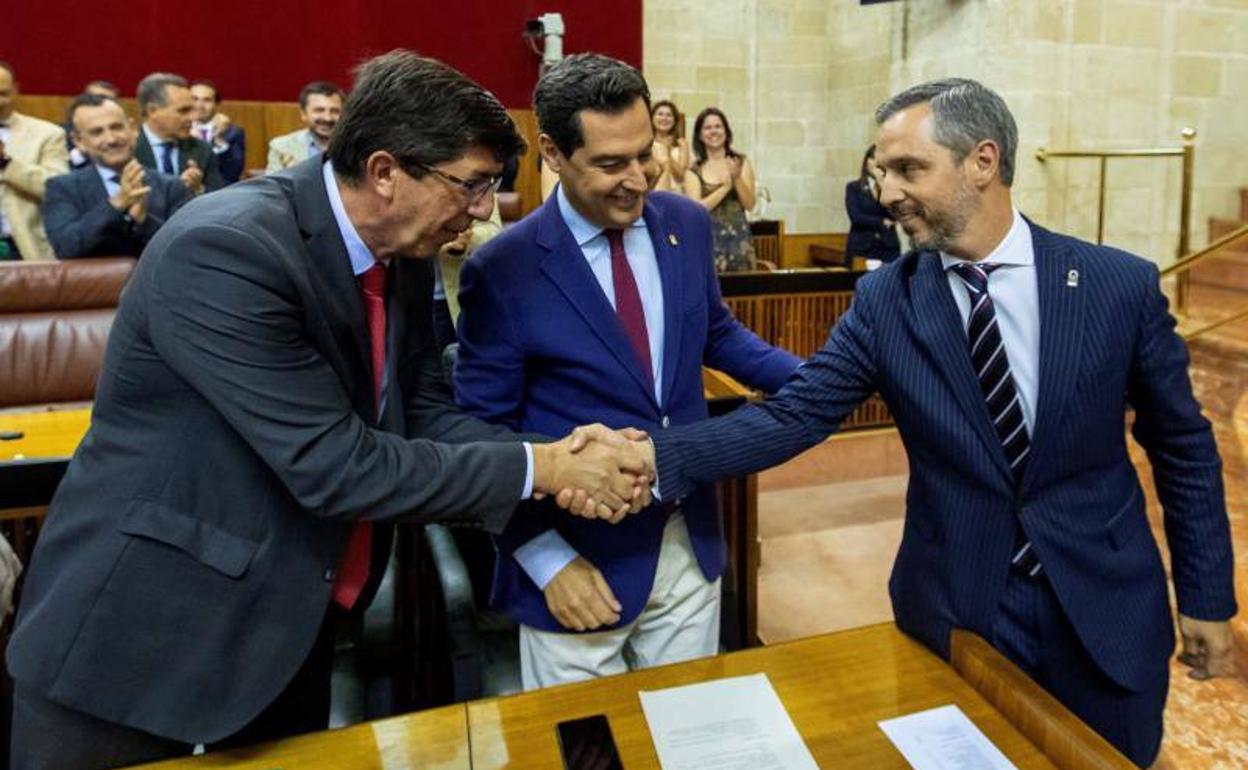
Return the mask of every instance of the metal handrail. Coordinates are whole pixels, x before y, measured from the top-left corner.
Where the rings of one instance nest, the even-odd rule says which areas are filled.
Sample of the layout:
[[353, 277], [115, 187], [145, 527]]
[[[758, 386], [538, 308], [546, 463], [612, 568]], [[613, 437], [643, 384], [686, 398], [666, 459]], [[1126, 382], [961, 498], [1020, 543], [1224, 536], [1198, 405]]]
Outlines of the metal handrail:
[[[1051, 158], [1099, 158], [1097, 244], [1103, 243], [1105, 217], [1107, 161], [1111, 158], [1182, 157], [1181, 199], [1179, 231], [1179, 241], [1176, 257], [1181, 261], [1188, 255], [1190, 244], [1190, 221], [1193, 186], [1194, 148], [1196, 133], [1194, 128], [1184, 128], [1181, 132], [1182, 144], [1181, 148], [1154, 148], [1103, 150], [1063, 150], [1055, 151], [1039, 148], [1036, 152], [1036, 159], [1042, 163]], [[1176, 284], [1175, 310], [1181, 315], [1185, 315], [1188, 295], [1188, 275], [1180, 274]]]
[[1235, 241], [1248, 236], [1248, 225], [1243, 225], [1214, 241], [1199, 251], [1185, 256], [1160, 271], [1161, 278], [1183, 271], [1190, 270], [1193, 266], [1214, 256], [1218, 252]]
[[1248, 304], [1244, 304], [1236, 311], [1216, 321], [1211, 322], [1194, 330], [1180, 332], [1184, 340], [1190, 340], [1220, 327], [1248, 317]]

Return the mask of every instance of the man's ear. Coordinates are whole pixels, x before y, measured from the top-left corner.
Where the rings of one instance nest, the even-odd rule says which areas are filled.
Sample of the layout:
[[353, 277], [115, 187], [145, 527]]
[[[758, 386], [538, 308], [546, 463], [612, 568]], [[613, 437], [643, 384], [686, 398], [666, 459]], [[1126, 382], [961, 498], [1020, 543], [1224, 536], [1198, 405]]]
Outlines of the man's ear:
[[563, 164], [567, 162], [566, 158], [559, 149], [554, 140], [548, 134], [542, 133], [538, 135], [538, 148], [544, 163], [553, 171], [557, 174], [559, 173]]
[[996, 142], [986, 139], [981, 141], [971, 150], [966, 160], [972, 176], [972, 180], [978, 188], [983, 189], [995, 178], [999, 177], [1000, 167], [1000, 149]]
[[402, 171], [396, 158], [388, 152], [379, 150], [372, 153], [365, 161], [362, 183], [384, 199], [388, 201], [393, 200], [399, 175]]

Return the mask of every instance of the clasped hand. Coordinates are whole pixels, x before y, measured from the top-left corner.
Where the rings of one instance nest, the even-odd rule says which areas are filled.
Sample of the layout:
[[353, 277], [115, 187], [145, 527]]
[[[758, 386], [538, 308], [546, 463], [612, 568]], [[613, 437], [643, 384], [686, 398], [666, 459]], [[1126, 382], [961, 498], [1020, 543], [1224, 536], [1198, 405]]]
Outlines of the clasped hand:
[[616, 523], [630, 513], [638, 512], [651, 503], [650, 486], [654, 479], [653, 451], [646, 433], [635, 429], [612, 430], [600, 424], [579, 427], [557, 443], [534, 445], [534, 498], [555, 495], [557, 504], [575, 515], [603, 519]]

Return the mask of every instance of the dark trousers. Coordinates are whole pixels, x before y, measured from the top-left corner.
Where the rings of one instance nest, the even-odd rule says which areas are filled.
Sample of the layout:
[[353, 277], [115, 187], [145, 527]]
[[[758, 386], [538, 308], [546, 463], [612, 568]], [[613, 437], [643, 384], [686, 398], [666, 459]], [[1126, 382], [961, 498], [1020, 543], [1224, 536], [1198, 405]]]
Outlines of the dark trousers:
[[[158, 736], [97, 718], [83, 712], [63, 706], [18, 685], [15, 691], [12, 728], [11, 765], [13, 770], [100, 770], [191, 754], [194, 745]], [[244, 746], [298, 734], [322, 730], [328, 727], [333, 650], [336, 630], [345, 613], [331, 607], [308, 657], [287, 686], [268, 707], [238, 732], [206, 747], [207, 751]]]
[[1078, 638], [1047, 579], [1042, 575], [1032, 579], [1012, 572], [993, 629], [993, 645], [1080, 718], [1137, 765], [1148, 768], [1159, 752], [1163, 729], [1163, 713], [1168, 687], [1168, 672], [1144, 692], [1136, 692], [1122, 687], [1109, 678], [1095, 663]]

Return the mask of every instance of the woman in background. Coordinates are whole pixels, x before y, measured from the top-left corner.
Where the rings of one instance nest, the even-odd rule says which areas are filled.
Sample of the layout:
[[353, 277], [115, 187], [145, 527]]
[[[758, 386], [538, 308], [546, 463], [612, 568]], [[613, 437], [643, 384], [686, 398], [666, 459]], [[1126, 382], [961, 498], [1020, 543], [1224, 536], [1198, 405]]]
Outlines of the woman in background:
[[659, 100], [652, 107], [652, 124], [654, 132], [653, 156], [661, 171], [653, 189], [674, 192], [683, 192], [683, 187], [690, 157], [688, 143], [684, 136], [684, 119], [675, 104], [669, 100]]
[[886, 263], [896, 259], [900, 253], [899, 239], [890, 213], [879, 201], [878, 166], [874, 162], [875, 148], [873, 144], [866, 152], [862, 162], [859, 178], [847, 184], [845, 191], [845, 204], [850, 223], [850, 230], [846, 245], [846, 256], [850, 261], [855, 256]]
[[749, 159], [732, 149], [733, 135], [727, 119], [721, 110], [710, 107], [703, 110], [695, 121], [693, 141], [695, 160], [684, 182], [685, 194], [701, 203], [710, 213], [713, 222], [714, 250], [717, 270], [721, 272], [754, 270], [756, 257], [746, 213], [756, 204], [754, 169]]

